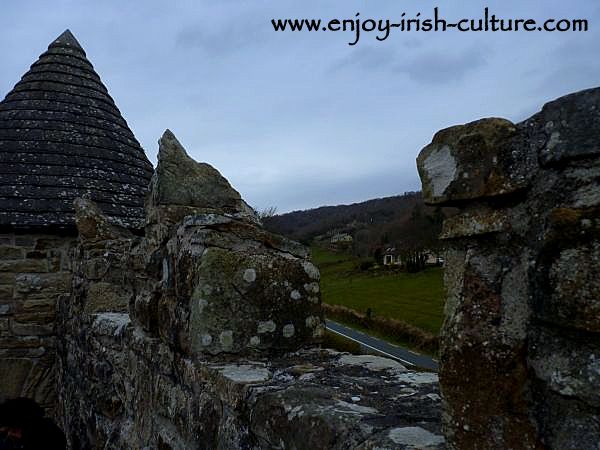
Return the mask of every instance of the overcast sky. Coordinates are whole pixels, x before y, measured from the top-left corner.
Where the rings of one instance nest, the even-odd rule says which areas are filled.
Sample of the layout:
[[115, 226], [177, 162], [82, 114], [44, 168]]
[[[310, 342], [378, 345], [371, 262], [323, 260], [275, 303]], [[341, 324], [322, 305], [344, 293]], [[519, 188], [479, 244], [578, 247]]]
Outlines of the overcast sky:
[[[257, 210], [276, 205], [279, 212], [366, 200], [421, 189], [414, 158], [439, 129], [489, 116], [500, 116], [519, 122], [537, 111], [543, 103], [570, 92], [600, 85], [600, 2], [593, 0], [268, 0], [159, 1], [155, 0], [51, 1], [1, 0], [0, 49], [0, 99], [8, 92], [53, 39], [68, 27], [77, 37], [152, 162], [156, 164], [157, 141], [166, 127], [173, 131], [194, 159], [214, 165]], [[484, 6], [506, 18], [588, 18], [591, 29], [586, 33], [403, 33], [395, 29], [386, 41], [376, 42], [374, 34], [364, 34], [356, 46], [346, 45], [355, 38], [351, 33], [274, 33], [271, 18], [299, 18], [346, 19], [355, 17], [398, 20], [402, 14], [430, 16], [435, 5], [450, 20], [481, 16]]]

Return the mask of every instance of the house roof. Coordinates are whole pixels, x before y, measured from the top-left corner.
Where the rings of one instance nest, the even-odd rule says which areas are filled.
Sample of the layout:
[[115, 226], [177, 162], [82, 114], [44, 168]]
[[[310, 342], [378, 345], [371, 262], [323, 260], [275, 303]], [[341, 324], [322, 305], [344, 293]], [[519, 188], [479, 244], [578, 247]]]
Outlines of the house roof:
[[52, 43], [0, 104], [0, 225], [21, 227], [74, 226], [73, 199], [85, 196], [96, 202], [111, 221], [130, 228], [142, 227], [144, 216], [143, 203], [153, 169], [145, 154], [80, 45], [68, 29]]

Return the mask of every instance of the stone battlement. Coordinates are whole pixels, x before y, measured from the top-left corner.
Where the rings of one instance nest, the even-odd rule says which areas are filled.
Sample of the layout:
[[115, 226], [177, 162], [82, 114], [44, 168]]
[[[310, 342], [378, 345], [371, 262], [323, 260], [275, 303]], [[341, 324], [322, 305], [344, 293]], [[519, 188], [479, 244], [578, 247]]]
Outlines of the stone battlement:
[[[600, 88], [579, 92], [548, 103], [539, 113], [519, 124], [495, 117], [439, 131], [417, 159], [426, 203], [453, 207], [459, 212], [445, 221], [441, 238], [445, 241], [446, 318], [440, 338], [441, 364], [439, 388], [436, 374], [413, 371], [387, 358], [342, 353], [320, 348], [325, 329], [318, 272], [304, 246], [264, 230], [254, 212], [213, 166], [193, 161], [168, 129], [159, 142], [158, 167], [154, 171], [76, 39], [68, 30], [55, 40], [1, 104], [0, 171], [4, 189], [0, 207], [0, 399], [23, 396], [36, 400], [63, 426], [71, 449], [400, 449], [598, 449], [600, 428]], [[47, 129], [47, 122], [59, 114], [55, 129]]]
[[[73, 258], [73, 288], [70, 296], [61, 297], [57, 322], [58, 392], [61, 419], [73, 448], [241, 449], [246, 448], [401, 448], [411, 443], [442, 449], [437, 374], [410, 371], [395, 361], [373, 356], [353, 356], [319, 348], [325, 329], [320, 303], [319, 273], [302, 245], [265, 231], [239, 195], [213, 167], [193, 161], [169, 131], [160, 140], [159, 161], [146, 203], [148, 217], [145, 237], [140, 237], [111, 223], [91, 201], [78, 198], [75, 207], [79, 237]], [[175, 197], [178, 188], [185, 194], [178, 203]]]
[[544, 106], [541, 112], [518, 125], [502, 119], [486, 119], [440, 131], [417, 158], [426, 203], [459, 207], [458, 214], [444, 222], [442, 237], [447, 245], [445, 283], [447, 291], [446, 318], [441, 337], [441, 388], [444, 400], [444, 427], [450, 448], [577, 449], [595, 449], [600, 441], [600, 235], [600, 88], [565, 96]]

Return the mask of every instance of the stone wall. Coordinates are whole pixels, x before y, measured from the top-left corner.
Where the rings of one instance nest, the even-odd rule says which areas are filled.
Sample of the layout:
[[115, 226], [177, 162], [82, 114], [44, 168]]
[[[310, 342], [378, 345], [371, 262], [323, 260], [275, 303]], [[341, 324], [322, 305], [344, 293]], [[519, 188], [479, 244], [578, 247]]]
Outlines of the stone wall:
[[75, 233], [37, 234], [31, 231], [13, 231], [0, 232], [0, 401], [9, 398], [24, 396], [34, 399], [53, 414], [56, 403], [55, 378], [56, 306], [60, 297], [69, 293], [71, 288], [71, 258], [70, 251], [76, 240]]
[[518, 125], [503, 119], [487, 119], [441, 131], [417, 158], [426, 202], [457, 208], [458, 214], [446, 220], [441, 237], [446, 241], [446, 317], [441, 338], [441, 383], [445, 442], [440, 433], [440, 402], [436, 374], [416, 372], [384, 358], [343, 354], [318, 347], [325, 328], [320, 307], [319, 274], [303, 246], [265, 231], [246, 202], [213, 167], [192, 161], [169, 131], [160, 140], [159, 162], [146, 206], [147, 223], [144, 237], [111, 224], [91, 201], [76, 201], [78, 235], [6, 231], [0, 234], [0, 400], [21, 395], [33, 398], [56, 415], [68, 435], [70, 448], [112, 449], [129, 448], [186, 449], [354, 448], [551, 449], [595, 449], [600, 436], [600, 88], [560, 98]]
[[442, 336], [440, 381], [443, 397], [445, 434], [450, 448], [461, 449], [597, 449], [600, 437], [600, 88], [565, 96], [544, 106], [542, 111], [518, 125], [502, 119], [488, 119], [440, 131], [417, 158], [426, 203], [458, 207], [459, 213], [445, 222], [442, 234], [447, 246], [445, 284], [448, 292]]
[[363, 449], [444, 448], [440, 427], [440, 410], [437, 374], [410, 371], [395, 361], [374, 356], [357, 356], [313, 348], [270, 355], [258, 354], [243, 357], [227, 355], [197, 359], [173, 350], [160, 339], [150, 335], [134, 324], [128, 313], [102, 313], [72, 323], [80, 325], [77, 340], [70, 338], [61, 378], [64, 425], [72, 449], [223, 449]]
[[310, 263], [305, 247], [265, 231], [241, 197], [213, 167], [193, 161], [169, 131], [160, 139], [159, 160], [146, 207], [147, 223], [145, 236], [139, 238], [109, 222], [92, 202], [78, 199], [75, 205], [79, 239], [74, 255], [72, 295], [61, 302], [58, 345], [60, 414], [71, 448], [108, 449], [263, 449], [284, 448], [307, 449], [443, 448], [436, 374], [411, 371], [395, 361], [373, 356], [355, 356], [318, 348], [325, 329], [320, 303], [319, 271]]

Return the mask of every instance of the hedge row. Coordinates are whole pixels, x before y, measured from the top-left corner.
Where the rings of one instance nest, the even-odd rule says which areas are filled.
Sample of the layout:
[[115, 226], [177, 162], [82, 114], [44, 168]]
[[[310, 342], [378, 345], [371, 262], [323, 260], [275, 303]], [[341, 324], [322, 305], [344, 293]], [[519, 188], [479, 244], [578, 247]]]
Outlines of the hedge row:
[[437, 353], [439, 348], [439, 341], [438, 336], [399, 320], [377, 316], [367, 317], [367, 315], [343, 306], [323, 303], [323, 309], [327, 318], [345, 323], [351, 325], [353, 324], [363, 328], [375, 330], [379, 333], [404, 342], [407, 342], [414, 348], [427, 351], [431, 353]]

